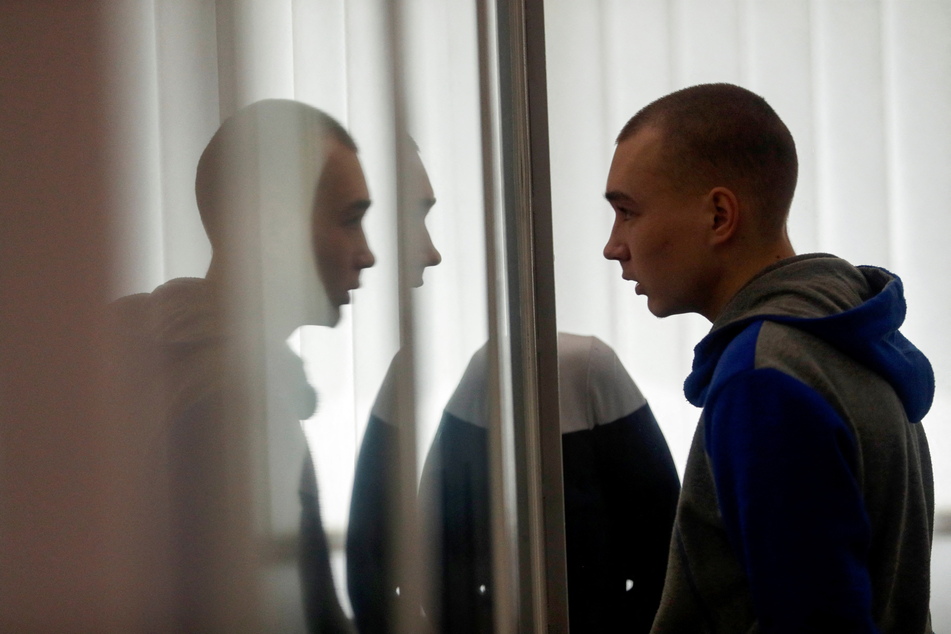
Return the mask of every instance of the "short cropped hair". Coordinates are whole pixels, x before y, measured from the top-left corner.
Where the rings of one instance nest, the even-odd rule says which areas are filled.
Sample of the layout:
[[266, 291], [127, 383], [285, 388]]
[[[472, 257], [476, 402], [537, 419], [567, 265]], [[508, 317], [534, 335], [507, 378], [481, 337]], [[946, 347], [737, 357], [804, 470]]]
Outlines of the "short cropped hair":
[[247, 176], [234, 168], [242, 162], [266, 155], [277, 156], [291, 151], [290, 138], [311, 146], [319, 153], [325, 140], [333, 140], [356, 153], [358, 148], [350, 134], [331, 116], [317, 109], [299, 102], [283, 99], [266, 99], [246, 106], [227, 119], [215, 133], [200, 157], [197, 168], [195, 186], [197, 204], [203, 225], [214, 250], [221, 241], [223, 217], [238, 210], [224, 208], [236, 204], [228, 197], [227, 192], [246, 191], [246, 183], [238, 182]]
[[656, 127], [663, 134], [665, 168], [669, 170], [675, 185], [684, 188], [726, 186], [744, 193], [755, 207], [760, 229], [770, 235], [783, 230], [792, 201], [798, 176], [798, 162], [794, 140], [787, 127], [764, 99], [748, 90], [731, 84], [719, 83], [693, 86], [671, 93], [649, 104], [632, 117], [622, 129], [617, 139], [618, 144], [646, 127]]

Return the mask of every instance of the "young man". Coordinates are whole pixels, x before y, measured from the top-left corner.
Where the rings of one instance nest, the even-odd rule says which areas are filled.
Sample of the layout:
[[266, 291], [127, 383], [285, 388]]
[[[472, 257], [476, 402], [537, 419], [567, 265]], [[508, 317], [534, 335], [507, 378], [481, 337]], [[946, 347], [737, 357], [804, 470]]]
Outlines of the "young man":
[[921, 420], [931, 406], [935, 382], [929, 361], [898, 331], [906, 312], [901, 280], [881, 268], [857, 267], [831, 255], [795, 255], [784, 227], [798, 177], [795, 145], [787, 128], [763, 99], [737, 86], [717, 84], [691, 87], [658, 99], [635, 115], [620, 133], [605, 192], [615, 212], [615, 222], [603, 255], [617, 261], [656, 317], [696, 311], [714, 323], [710, 332], [696, 347], [693, 369], [684, 386], [688, 401], [703, 409], [685, 471], [661, 602], [653, 632], [930, 632], [929, 571], [933, 510], [931, 461]]

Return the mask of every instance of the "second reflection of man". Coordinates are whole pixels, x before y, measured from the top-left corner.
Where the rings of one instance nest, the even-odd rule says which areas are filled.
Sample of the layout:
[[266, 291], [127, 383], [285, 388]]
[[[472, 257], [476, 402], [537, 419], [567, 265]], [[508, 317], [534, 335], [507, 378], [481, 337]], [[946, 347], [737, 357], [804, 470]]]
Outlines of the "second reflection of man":
[[[404, 365], [404, 355], [399, 351], [392, 361], [373, 405], [356, 466], [346, 542], [347, 585], [357, 630], [362, 633], [389, 631], [398, 584], [392, 572], [393, 537], [390, 521], [396, 511], [390, 498], [391, 485], [397, 477], [396, 383]], [[414, 287], [422, 286], [424, 269], [441, 263], [441, 255], [433, 244], [425, 223], [426, 217], [436, 201], [430, 180], [419, 156], [419, 150], [412, 138], [406, 138], [408, 167], [410, 199], [415, 202], [408, 212], [410, 243], [416, 246], [410, 280]], [[315, 483], [312, 459], [307, 456], [301, 486], [302, 505], [300, 566], [304, 583], [310, 585], [317, 577], [316, 571], [322, 564], [316, 557], [324, 557], [327, 550], [319, 520], [319, 508], [312, 502]], [[311, 631], [329, 632], [317, 626], [316, 616], [322, 612], [319, 606], [308, 605], [306, 610]], [[305, 596], [308, 603], [319, 597], [305, 587]]]
[[[562, 441], [569, 621], [570, 631], [583, 633], [648, 632], [657, 609], [666, 571], [667, 554], [679, 491], [679, 480], [668, 446], [647, 402], [613, 350], [595, 337], [558, 333], [560, 428]], [[436, 595], [426, 611], [444, 633], [484, 633], [493, 631], [493, 589], [488, 460], [488, 426], [486, 396], [489, 392], [486, 347], [476, 352], [445, 409], [425, 465], [420, 486], [421, 506], [429, 510], [430, 532], [438, 546]]]

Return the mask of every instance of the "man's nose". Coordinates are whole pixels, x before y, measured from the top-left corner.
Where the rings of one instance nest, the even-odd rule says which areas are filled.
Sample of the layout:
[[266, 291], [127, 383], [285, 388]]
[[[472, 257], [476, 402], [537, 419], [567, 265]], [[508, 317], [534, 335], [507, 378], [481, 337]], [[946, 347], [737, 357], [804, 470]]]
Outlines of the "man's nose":
[[433, 243], [428, 230], [424, 230], [424, 251], [425, 255], [424, 260], [426, 267], [435, 266], [441, 263], [442, 258], [440, 253]]
[[358, 252], [357, 259], [357, 266], [361, 269], [373, 267], [375, 263], [375, 257], [364, 234], [361, 246]]
[[603, 255], [606, 259], [613, 260], [625, 260], [626, 248], [623, 243], [619, 240], [615, 234], [615, 230], [612, 226], [612, 230], [608, 240], [603, 249]]

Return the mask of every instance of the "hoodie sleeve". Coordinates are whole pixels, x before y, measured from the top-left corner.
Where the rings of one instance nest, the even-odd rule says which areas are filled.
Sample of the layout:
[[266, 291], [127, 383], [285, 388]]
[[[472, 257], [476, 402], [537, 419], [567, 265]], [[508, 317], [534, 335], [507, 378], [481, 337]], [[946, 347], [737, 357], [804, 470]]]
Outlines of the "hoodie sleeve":
[[837, 413], [815, 390], [776, 369], [745, 370], [733, 376], [710, 398], [705, 409], [706, 442], [722, 516], [730, 540], [747, 573], [755, 611], [764, 632], [878, 632], [871, 618], [871, 585], [867, 562], [870, 540], [870, 526], [855, 474], [855, 437]]

